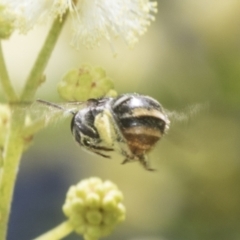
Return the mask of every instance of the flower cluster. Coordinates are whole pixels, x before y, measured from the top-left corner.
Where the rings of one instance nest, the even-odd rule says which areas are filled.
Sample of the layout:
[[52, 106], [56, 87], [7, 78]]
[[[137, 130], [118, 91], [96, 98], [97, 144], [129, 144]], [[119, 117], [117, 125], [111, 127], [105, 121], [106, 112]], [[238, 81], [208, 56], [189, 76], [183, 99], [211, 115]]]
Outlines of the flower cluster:
[[14, 0], [1, 0], [1, 4], [7, 8], [11, 14], [15, 16], [15, 27], [21, 31], [21, 32], [25, 33], [34, 27], [36, 23], [41, 23], [46, 22], [50, 19], [53, 19], [57, 17], [61, 19], [63, 15], [67, 10], [72, 9], [73, 4], [71, 0], [52, 0], [48, 1], [44, 0], [34, 0], [36, 1], [28, 0], [20, 0], [22, 1]]
[[46, 21], [44, 20], [58, 18], [61, 20], [64, 13], [70, 11], [72, 19], [73, 36], [72, 43], [76, 46], [78, 46], [80, 42], [88, 47], [92, 47], [97, 44], [103, 39], [111, 42], [112, 38], [119, 37], [123, 38], [128, 45], [132, 46], [137, 42], [139, 37], [146, 32], [147, 28], [155, 18], [153, 14], [157, 12], [157, 4], [155, 1], [145, 0], [97, 0], [80, 0], [76, 1], [68, 0], [34, 0], [36, 1], [28, 0], [2, 0], [2, 4], [8, 7], [15, 15], [15, 26], [23, 32], [26, 32], [33, 27], [36, 23]]
[[5, 39], [9, 38], [14, 28], [13, 24], [14, 16], [9, 11], [7, 7], [6, 9], [6, 6], [0, 4], [0, 39]]
[[87, 64], [83, 64], [80, 68], [71, 70], [63, 77], [62, 81], [59, 82], [58, 87], [58, 92], [62, 98], [68, 101], [85, 101], [90, 98], [97, 98], [102, 97], [109, 94], [109, 93], [113, 88], [113, 83], [110, 78], [106, 76], [105, 70], [100, 67], [93, 67]]
[[104, 182], [98, 178], [91, 178], [82, 181], [75, 186], [70, 187], [69, 192], [68, 190], [66, 201], [63, 207], [63, 211], [65, 215], [69, 218], [70, 223], [75, 231], [76, 232], [83, 235], [85, 240], [93, 240], [110, 234], [115, 226], [120, 222], [122, 222], [125, 218], [125, 208], [123, 204], [122, 205], [123, 196], [119, 189], [118, 189], [116, 185], [109, 181]]

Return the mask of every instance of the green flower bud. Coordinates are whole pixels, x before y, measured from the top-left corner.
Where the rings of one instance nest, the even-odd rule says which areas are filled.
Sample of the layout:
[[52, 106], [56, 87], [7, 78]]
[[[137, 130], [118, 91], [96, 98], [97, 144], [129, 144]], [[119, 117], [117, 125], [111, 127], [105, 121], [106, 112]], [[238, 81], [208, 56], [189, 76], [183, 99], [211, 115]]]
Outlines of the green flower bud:
[[61, 97], [68, 101], [85, 101], [90, 98], [99, 98], [107, 95], [110, 96], [116, 96], [116, 91], [112, 90], [114, 86], [112, 81], [106, 74], [105, 70], [99, 67], [93, 67], [87, 64], [83, 64], [79, 69], [72, 69], [66, 74], [58, 85], [58, 91]]
[[71, 207], [74, 212], [80, 212], [84, 210], [84, 204], [82, 199], [78, 198], [76, 199], [75, 197], [71, 202]]
[[98, 178], [90, 178], [80, 182], [75, 186], [71, 186], [67, 194], [66, 200], [63, 206], [63, 210], [64, 214], [68, 217], [72, 226], [76, 233], [83, 235], [85, 240], [96, 240], [102, 237], [110, 234], [118, 223], [124, 221], [126, 212], [123, 203], [122, 205], [123, 196], [121, 192], [116, 185], [109, 181], [104, 182]]
[[[79, 226], [83, 226], [82, 229], [87, 229], [87, 222], [86, 222], [84, 214], [80, 214], [77, 212], [71, 211], [70, 220], [71, 223], [74, 229], [78, 228], [78, 231], [80, 231], [80, 230]], [[81, 233], [83, 233], [82, 231]]]
[[89, 226], [87, 230], [87, 238], [90, 239], [100, 239], [98, 238], [102, 235], [101, 232], [101, 226]]
[[100, 200], [100, 196], [96, 193], [92, 192], [90, 193], [89, 193], [86, 199], [86, 205], [93, 208], [98, 207], [100, 207], [101, 203]]
[[117, 190], [118, 189], [116, 185], [110, 181], [108, 181], [108, 180], [103, 183], [103, 184], [105, 192], [110, 192], [112, 190]]
[[117, 202], [116, 200], [112, 195], [108, 194], [104, 197], [102, 204], [102, 205], [105, 210], [109, 210], [116, 209], [117, 207]]
[[11, 13], [5, 6], [1, 5], [0, 6], [0, 39], [8, 39], [12, 33], [14, 29], [14, 19], [12, 14]]
[[117, 97], [118, 94], [116, 93], [118, 92], [112, 89], [111, 89], [107, 92], [106, 97]]
[[5, 144], [9, 131], [10, 126], [10, 122], [11, 114], [10, 109], [8, 105], [0, 104], [0, 165], [1, 167], [1, 162], [3, 151], [4, 153], [4, 148]]
[[86, 214], [87, 221], [91, 224], [95, 225], [99, 225], [102, 221], [102, 213], [98, 210], [89, 210]]

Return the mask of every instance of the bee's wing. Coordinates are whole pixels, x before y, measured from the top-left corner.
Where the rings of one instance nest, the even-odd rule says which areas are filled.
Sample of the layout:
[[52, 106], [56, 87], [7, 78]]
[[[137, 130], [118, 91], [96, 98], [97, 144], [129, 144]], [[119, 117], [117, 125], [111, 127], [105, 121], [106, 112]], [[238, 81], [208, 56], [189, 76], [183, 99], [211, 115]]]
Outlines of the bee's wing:
[[65, 117], [72, 116], [78, 111], [86, 106], [86, 102], [76, 102], [58, 103], [54, 103], [43, 100], [36, 100], [36, 101], [32, 103], [29, 109], [29, 113], [33, 116], [41, 117], [45, 117], [47, 119], [45, 120], [50, 119], [56, 115], [59, 115], [64, 118]]
[[197, 116], [201, 111], [205, 110], [210, 106], [206, 103], [200, 103], [202, 104], [197, 104], [191, 105], [186, 108], [182, 111], [172, 111], [165, 109], [164, 110], [168, 117], [171, 122], [171, 125], [177, 123], [177, 122], [182, 123], [186, 123], [190, 120]]
[[42, 121], [46, 125], [50, 122], [55, 122], [66, 117], [72, 116], [78, 111], [86, 105], [85, 102], [79, 102], [57, 103], [53, 103], [42, 100], [38, 100], [31, 103], [30, 102], [26, 103], [21, 103], [11, 104], [10, 108], [13, 113], [13, 111], [17, 111], [22, 115], [24, 115], [25, 120], [28, 122]]
[[[180, 147], [181, 148], [186, 148], [187, 145], [188, 147], [188, 151], [190, 150], [193, 152], [197, 152], [198, 148], [196, 142], [191, 137], [191, 140], [186, 132], [186, 127], [190, 127], [189, 123], [198, 117], [200, 113], [208, 109], [209, 105], [208, 103], [203, 103], [201, 104], [195, 104], [190, 106], [186, 108], [182, 111], [170, 111], [165, 109], [165, 113], [166, 113], [171, 123], [170, 125], [170, 129], [167, 140], [168, 139], [176, 145]], [[176, 123], [180, 123], [181, 126], [174, 126], [178, 124]], [[183, 123], [185, 126], [184, 128], [182, 125]]]

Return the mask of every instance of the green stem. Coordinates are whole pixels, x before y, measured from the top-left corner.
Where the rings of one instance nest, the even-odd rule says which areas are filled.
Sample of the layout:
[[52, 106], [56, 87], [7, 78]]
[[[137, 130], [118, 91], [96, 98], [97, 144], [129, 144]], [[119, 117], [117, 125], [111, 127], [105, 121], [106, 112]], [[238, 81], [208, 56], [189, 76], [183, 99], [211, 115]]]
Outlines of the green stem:
[[20, 117], [17, 112], [14, 112], [12, 117], [13, 120], [11, 126], [11, 131], [6, 145], [4, 157], [3, 162], [4, 165], [2, 169], [2, 173], [0, 185], [0, 197], [1, 195], [0, 204], [0, 239], [6, 239], [7, 232], [7, 228], [9, 217], [10, 212], [13, 193], [15, 183], [19, 164], [23, 150], [23, 141], [20, 134], [21, 128], [19, 123]]
[[73, 230], [73, 229], [71, 225], [67, 220], [56, 227], [40, 236], [34, 239], [35, 240], [57, 240], [61, 239], [70, 234]]
[[11, 81], [10, 81], [6, 66], [3, 54], [1, 42], [0, 45], [0, 81], [2, 85], [4, 92], [6, 95], [8, 101], [12, 102], [16, 102], [18, 99], [18, 97], [14, 90], [13, 86], [11, 85]]
[[[24, 123], [25, 116], [15, 110], [12, 114], [12, 118], [11, 127], [7, 144], [6, 144], [4, 153], [3, 164], [0, 182], [0, 239], [2, 240], [6, 239], [7, 232], [7, 228], [11, 207], [12, 198], [20, 160], [24, 147], [24, 142], [22, 134], [22, 130]], [[54, 22], [50, 30], [45, 42], [31, 71], [24, 88], [21, 97], [21, 101], [31, 101], [40, 83], [43, 76], [43, 73], [53, 50], [59, 35], [66, 19], [67, 15], [66, 13], [63, 17], [61, 23], [58, 18]], [[10, 83], [1, 51], [0, 54], [0, 76], [2, 84], [8, 96], [9, 100], [13, 101], [17, 100], [16, 96]]]
[[61, 22], [57, 17], [55, 20], [49, 32], [44, 44], [32, 69], [26, 83], [21, 96], [21, 100], [24, 101], [32, 101], [36, 91], [39, 86], [42, 82], [44, 71], [46, 67], [51, 55], [62, 29], [67, 17], [68, 13], [67, 13], [63, 16]]

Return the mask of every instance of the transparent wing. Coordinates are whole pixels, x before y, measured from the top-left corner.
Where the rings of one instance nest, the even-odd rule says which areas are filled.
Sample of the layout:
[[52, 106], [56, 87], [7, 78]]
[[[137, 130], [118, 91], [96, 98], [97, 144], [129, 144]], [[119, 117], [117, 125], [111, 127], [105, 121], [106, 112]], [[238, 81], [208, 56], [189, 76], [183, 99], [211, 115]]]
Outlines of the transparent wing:
[[170, 127], [167, 138], [166, 139], [173, 143], [177, 146], [181, 148], [185, 148], [185, 150], [188, 145], [187, 149], [192, 151], [193, 152], [197, 152], [198, 146], [197, 148], [197, 144], [192, 137], [189, 136], [187, 130], [190, 126], [190, 122], [194, 121], [194, 119], [198, 118], [202, 112], [204, 112], [209, 109], [209, 104], [207, 103], [203, 103], [199, 104], [196, 104], [189, 106], [182, 111], [176, 111], [164, 110], [167, 115], [170, 121]]
[[58, 103], [53, 103], [42, 100], [38, 100], [31, 103], [24, 103], [10, 104], [10, 108], [12, 112], [17, 111], [24, 120], [25, 124], [24, 123], [23, 135], [27, 136], [32, 135], [37, 132], [51, 123], [55, 123], [66, 118], [67, 117], [71, 117], [78, 111], [86, 105], [86, 102], [80, 102]]
[[29, 109], [31, 113], [35, 115], [40, 115], [38, 114], [45, 116], [46, 119], [50, 119], [51, 118], [57, 114], [62, 115], [63, 119], [64, 117], [73, 116], [76, 112], [85, 107], [87, 102], [76, 102], [58, 103], [54, 103], [43, 100], [37, 100], [31, 104], [30, 109]]
[[202, 104], [197, 104], [191, 105], [181, 111], [172, 111], [165, 109], [164, 110], [168, 117], [171, 123], [170, 126], [175, 124], [178, 123], [186, 123], [190, 120], [196, 117], [200, 114], [200, 112], [204, 111], [208, 109], [209, 105], [208, 103], [200, 103]]

